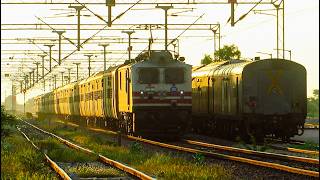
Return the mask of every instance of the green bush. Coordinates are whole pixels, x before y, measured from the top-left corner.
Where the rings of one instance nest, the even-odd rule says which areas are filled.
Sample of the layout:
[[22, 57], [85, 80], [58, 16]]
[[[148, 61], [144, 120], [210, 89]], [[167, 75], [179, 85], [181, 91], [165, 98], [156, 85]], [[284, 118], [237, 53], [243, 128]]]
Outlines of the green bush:
[[143, 148], [141, 144], [139, 142], [135, 142], [131, 144], [130, 147], [130, 151], [134, 153], [138, 153], [142, 152]]
[[1, 106], [1, 138], [6, 137], [4, 136], [8, 136], [14, 132], [16, 132], [16, 130], [14, 126], [14, 125], [16, 121], [16, 117], [12, 115], [7, 113], [4, 107], [5, 106]]
[[193, 157], [196, 162], [196, 164], [200, 165], [204, 164], [205, 158], [205, 156], [204, 155], [200, 153], [197, 153], [193, 155]]

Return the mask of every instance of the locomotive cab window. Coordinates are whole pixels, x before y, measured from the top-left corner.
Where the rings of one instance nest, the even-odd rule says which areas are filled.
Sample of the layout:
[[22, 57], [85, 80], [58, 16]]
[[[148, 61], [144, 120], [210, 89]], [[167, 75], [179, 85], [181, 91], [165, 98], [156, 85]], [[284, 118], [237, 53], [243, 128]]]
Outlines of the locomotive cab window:
[[182, 68], [168, 68], [166, 69], [165, 70], [165, 83], [175, 84], [184, 83], [184, 69]]
[[155, 83], [159, 83], [159, 73], [158, 69], [154, 68], [140, 68], [139, 73], [139, 78], [138, 82], [142, 84], [148, 84]]

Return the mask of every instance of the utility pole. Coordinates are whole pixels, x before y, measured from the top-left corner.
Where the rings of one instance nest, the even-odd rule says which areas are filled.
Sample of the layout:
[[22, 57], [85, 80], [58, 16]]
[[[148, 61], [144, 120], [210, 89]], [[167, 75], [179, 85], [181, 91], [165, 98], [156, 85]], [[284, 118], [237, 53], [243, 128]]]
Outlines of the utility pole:
[[56, 76], [58, 75], [54, 75], [54, 89], [56, 89]]
[[72, 63], [76, 65], [76, 71], [77, 81], [78, 83], [78, 71], [79, 65], [82, 63]]
[[39, 77], [38, 78], [39, 74], [38, 71], [38, 67], [40, 63], [41, 62], [37, 62], [33, 64], [36, 64], [36, 75], [37, 73], [36, 80], [37, 78], [36, 82], [38, 83]]
[[168, 39], [167, 34], [168, 29], [167, 26], [167, 11], [172, 8], [174, 7], [172, 6], [161, 6], [157, 5], [156, 8], [160, 8], [164, 10], [165, 12], [165, 50], [167, 50], [167, 37]]
[[[285, 51], [289, 52], [289, 58], [291, 61], [291, 55], [292, 51], [290, 50], [282, 49], [278, 49], [281, 50], [284, 52]], [[275, 48], [274, 50], [276, 50]]]
[[25, 88], [23, 94], [24, 92], [24, 116], [26, 112], [25, 111], [25, 96], [26, 90]]
[[12, 83], [12, 111], [15, 112], [16, 110], [16, 87], [13, 83], [13, 80]]
[[35, 69], [31, 69], [33, 70], [32, 73], [32, 77], [33, 81], [32, 82], [34, 83], [32, 83], [34, 87], [35, 81], [34, 77], [35, 79], [34, 75]]
[[53, 90], [52, 89], [51, 87], [52, 85], [52, 77], [48, 78], [49, 91]]
[[44, 57], [47, 55], [40, 55], [38, 56], [42, 57], [42, 73], [43, 85], [43, 89], [45, 93], [45, 85], [44, 72]]
[[27, 89], [29, 86], [28, 75], [26, 75], [25, 78], [26, 83], [25, 88]]
[[106, 0], [106, 6], [108, 6], [108, 27], [111, 27], [112, 23], [111, 17], [112, 18], [111, 14], [111, 10], [112, 8], [110, 7], [115, 6], [115, 0]]
[[63, 84], [63, 76], [64, 72], [61, 72], [62, 82], [61, 80], [62, 84], [61, 86], [63, 86], [64, 82]]
[[81, 5], [82, 6], [71, 6], [70, 4], [69, 8], [74, 8], [76, 10], [77, 14], [77, 18], [78, 22], [77, 27], [78, 43], [77, 50], [80, 51], [80, 45], [81, 47], [80, 42], [80, 11], [85, 7]]
[[277, 28], [276, 31], [277, 36], [276, 39], [277, 41], [276, 46], [277, 48], [276, 47], [277, 51], [277, 59], [279, 59], [279, 28], [278, 30], [279, 26], [279, 18], [278, 18], [280, 6], [281, 5], [273, 4], [276, 9], [276, 25], [277, 23], [276, 28]]
[[106, 47], [110, 44], [101, 44], [98, 46], [102, 46], [103, 47], [104, 59], [104, 74], [106, 70]]
[[[253, 10], [254, 13], [256, 14], [256, 13], [268, 15], [276, 16], [276, 43], [277, 59], [279, 59], [279, 49], [280, 51], [279, 44], [279, 10], [282, 9], [282, 45], [283, 47], [281, 48], [285, 49], [284, 47], [285, 43], [285, 39], [284, 25], [285, 27], [284, 20], [284, 0], [280, 0], [282, 1], [278, 4], [273, 3], [275, 2], [271, 2], [275, 8], [270, 10], [276, 10], [276, 15], [272, 14], [264, 13], [261, 12], [264, 11], [268, 11], [271, 9], [263, 10]], [[283, 49], [283, 59], [285, 58], [285, 54]], [[282, 8], [280, 8], [280, 7], [282, 3]]]
[[32, 72], [33, 71], [29, 72], [29, 85], [30, 89], [32, 85], [32, 79], [31, 81], [32, 77]]
[[214, 34], [214, 52], [215, 52], [217, 48], [216, 42], [217, 36], [218, 38], [218, 50], [220, 50], [220, 25], [219, 23], [217, 29], [211, 29]]
[[37, 55], [40, 56], [42, 59], [42, 79], [44, 79], [44, 57], [47, 55]]
[[60, 66], [61, 62], [61, 37], [64, 32], [65, 34], [65, 31], [57, 31], [53, 30], [55, 31], [51, 31], [57, 33], [59, 36], [59, 59], [58, 63]]
[[231, 18], [230, 16], [231, 23], [231, 27], [234, 27], [235, 22], [234, 21], [234, 3], [236, 3], [236, 0], [228, 0], [228, 3], [232, 4], [231, 5]]
[[43, 45], [49, 47], [49, 72], [51, 72], [51, 71], [52, 67], [51, 69], [52, 57], [52, 47], [56, 45], [49, 44], [45, 44], [47, 45]]
[[68, 68], [68, 83], [70, 83], [71, 77], [70, 79], [70, 74], [71, 68]]
[[129, 43], [128, 47], [127, 51], [128, 49], [128, 57], [129, 59], [127, 60], [131, 61], [131, 53], [132, 49], [131, 42], [131, 34], [135, 33], [134, 32], [133, 30], [131, 31], [122, 31], [122, 33], [124, 33], [128, 34], [128, 40], [129, 38], [128, 45]]
[[91, 60], [91, 56], [94, 56], [91, 54], [87, 54], [84, 56], [88, 57], [88, 64], [89, 78], [91, 74], [91, 63], [90, 65]]

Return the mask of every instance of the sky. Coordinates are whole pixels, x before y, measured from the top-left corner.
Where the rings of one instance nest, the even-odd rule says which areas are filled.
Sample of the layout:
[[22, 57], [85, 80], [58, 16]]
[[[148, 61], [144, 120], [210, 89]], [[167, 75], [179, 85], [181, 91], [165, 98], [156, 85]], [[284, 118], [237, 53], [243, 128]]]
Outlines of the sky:
[[[196, 23], [209, 23], [211, 24], [220, 23], [221, 27], [221, 46], [226, 45], [235, 44], [241, 52], [242, 57], [247, 58], [253, 58], [257, 56], [268, 59], [269, 55], [256, 52], [272, 53], [272, 57], [276, 57], [276, 17], [271, 15], [256, 14], [251, 12], [233, 27], [227, 21], [230, 15], [230, 5], [194, 5], [182, 6], [176, 5], [174, 9], [170, 9], [168, 14], [183, 11], [182, 7], [195, 8], [190, 12], [180, 13], [178, 17], [168, 16], [168, 23], [193, 23], [200, 15], [205, 14]], [[285, 49], [292, 51], [292, 60], [304, 66], [307, 71], [307, 94], [311, 97], [313, 89], [319, 89], [319, 1], [311, 0], [298, 1], [296, 0], [285, 0]], [[63, 22], [76, 23], [76, 17], [70, 17], [50, 18], [53, 14], [64, 13], [64, 10], [52, 10], [55, 9], [68, 9], [66, 5], [58, 5], [54, 6], [46, 5], [1, 5], [1, 23], [39, 23], [35, 16], [40, 17], [48, 23], [59, 23]], [[186, 63], [198, 66], [205, 53], [212, 55], [214, 51], [213, 32], [209, 30], [204, 31], [187, 31], [180, 36], [179, 41], [179, 53], [186, 58]], [[164, 23], [164, 12], [160, 9], [153, 9], [151, 10], [130, 10], [113, 23]], [[10, 38], [25, 37], [57, 37], [50, 31], [27, 31], [28, 33], [21, 31], [2, 31], [1, 32], [2, 37]], [[11, 94], [11, 83], [1, 72], [1, 101], [4, 101], [4, 97]], [[237, 20], [242, 15], [250, 10], [253, 5], [248, 5], [238, 4], [235, 9], [235, 18]], [[106, 16], [107, 12], [105, 6], [101, 5], [86, 6], [101, 16]], [[120, 32], [101, 31], [98, 36], [116, 36], [126, 38], [128, 36]], [[96, 17], [92, 16], [82, 18], [81, 22], [86, 23], [104, 23]], [[137, 31], [131, 36], [137, 38], [146, 38], [150, 37], [149, 31]], [[113, 13], [114, 17], [128, 8], [128, 6], [121, 5], [114, 8]], [[26, 49], [36, 49], [36, 47], [31, 45], [22, 47], [15, 47], [12, 45], [2, 45], [1, 49], [21, 48]], [[128, 44], [113, 44], [107, 48], [114, 49], [125, 50]], [[153, 38], [158, 42], [157, 38], [164, 38], [164, 31], [152, 31]], [[169, 29], [168, 34], [169, 38], [176, 38], [183, 30], [175, 31]], [[274, 9], [273, 5], [258, 5], [254, 10]], [[148, 44], [134, 44], [133, 49], [135, 50], [144, 49]], [[88, 44], [83, 47], [87, 50], [102, 48], [96, 45]], [[64, 36], [76, 38], [76, 31], [67, 31]], [[87, 38], [93, 35], [95, 31], [82, 32], [81, 36]], [[121, 58], [125, 59], [128, 55], [120, 55], [112, 54], [107, 57]], [[30, 97], [33, 95], [43, 93], [40, 89], [26, 95]], [[163, 49], [163, 44], [154, 44], [152, 49]], [[83, 54], [80, 52], [75, 54], [72, 58], [83, 58]], [[148, 6], [138, 5], [133, 8], [152, 8], [155, 6]], [[17, 96], [18, 103], [24, 102], [21, 94]], [[75, 48], [71, 45], [64, 45], [64, 48], [69, 49]], [[96, 66], [95, 71], [102, 70], [103, 66]], [[289, 60], [289, 53], [285, 51], [285, 58]], [[275, 11], [266, 11], [264, 13], [275, 14]], [[86, 69], [85, 63], [79, 68]], [[279, 34], [282, 38], [282, 32], [280, 28]], [[202, 37], [187, 37], [189, 36], [204, 36]], [[9, 57], [1, 55], [2, 59]], [[92, 14], [87, 11], [83, 14]], [[279, 43], [282, 44], [282, 39], [281, 37]], [[174, 49], [171, 45], [168, 49]], [[103, 55], [96, 57], [101, 59]], [[1, 63], [1, 69], [5, 68]], [[279, 55], [282, 57], [282, 50]], [[87, 76], [84, 72], [82, 75]]]

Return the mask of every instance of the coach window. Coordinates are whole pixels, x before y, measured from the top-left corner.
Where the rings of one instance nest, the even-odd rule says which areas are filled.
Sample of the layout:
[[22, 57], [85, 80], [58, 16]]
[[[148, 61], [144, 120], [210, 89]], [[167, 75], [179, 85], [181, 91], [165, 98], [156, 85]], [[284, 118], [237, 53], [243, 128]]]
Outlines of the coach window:
[[155, 68], [140, 68], [139, 73], [139, 77], [138, 82], [142, 84], [146, 84], [159, 83], [159, 70]]
[[184, 83], [184, 69], [182, 68], [166, 68], [165, 71], [165, 83], [173, 84], [177, 84]]

